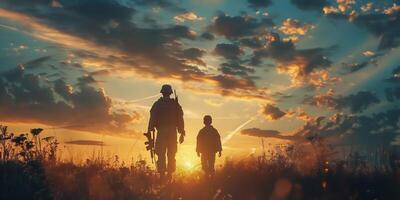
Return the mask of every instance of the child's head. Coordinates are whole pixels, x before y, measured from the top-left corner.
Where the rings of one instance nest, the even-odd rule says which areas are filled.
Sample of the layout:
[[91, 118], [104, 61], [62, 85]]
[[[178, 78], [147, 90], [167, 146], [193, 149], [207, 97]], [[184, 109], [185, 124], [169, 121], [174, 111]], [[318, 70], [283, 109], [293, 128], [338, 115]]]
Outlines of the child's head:
[[205, 115], [203, 119], [204, 126], [205, 125], [211, 125], [212, 121], [212, 117], [209, 115]]

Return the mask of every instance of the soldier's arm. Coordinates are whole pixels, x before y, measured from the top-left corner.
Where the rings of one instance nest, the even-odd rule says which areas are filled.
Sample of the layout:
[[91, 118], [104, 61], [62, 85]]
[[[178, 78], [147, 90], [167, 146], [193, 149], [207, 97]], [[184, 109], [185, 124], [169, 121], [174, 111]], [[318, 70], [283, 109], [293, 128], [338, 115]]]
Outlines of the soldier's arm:
[[184, 121], [183, 116], [184, 114], [182, 108], [179, 104], [178, 102], [177, 107], [178, 116], [177, 119], [177, 127], [178, 131], [181, 135], [185, 136]]
[[156, 123], [156, 116], [155, 118], [156, 112], [156, 102], [155, 102], [150, 110], [150, 114], [148, 126], [148, 132], [154, 131]]

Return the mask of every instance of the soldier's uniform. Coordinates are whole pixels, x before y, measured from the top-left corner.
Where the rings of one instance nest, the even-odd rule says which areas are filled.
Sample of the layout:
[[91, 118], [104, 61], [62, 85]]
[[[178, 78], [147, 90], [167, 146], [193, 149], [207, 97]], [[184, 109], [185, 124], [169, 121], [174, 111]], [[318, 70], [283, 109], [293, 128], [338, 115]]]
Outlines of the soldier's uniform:
[[[161, 173], [163, 173], [167, 170], [169, 174], [175, 171], [176, 165], [175, 155], [177, 151], [177, 131], [184, 135], [184, 127], [183, 112], [181, 107], [178, 102], [174, 99], [162, 97], [153, 104], [153, 105], [150, 111], [150, 117], [148, 130], [150, 131], [156, 129], [157, 129], [157, 135], [155, 143], [155, 152], [158, 158], [157, 161], [157, 170]], [[168, 157], [168, 166], [166, 160]]]
[[213, 126], [209, 125], [201, 129], [198, 134], [197, 139], [196, 151], [201, 154], [201, 159], [202, 169], [208, 174], [213, 174], [214, 172], [215, 156], [216, 152], [220, 152], [222, 151], [222, 147], [220, 138], [220, 134], [218, 132]]

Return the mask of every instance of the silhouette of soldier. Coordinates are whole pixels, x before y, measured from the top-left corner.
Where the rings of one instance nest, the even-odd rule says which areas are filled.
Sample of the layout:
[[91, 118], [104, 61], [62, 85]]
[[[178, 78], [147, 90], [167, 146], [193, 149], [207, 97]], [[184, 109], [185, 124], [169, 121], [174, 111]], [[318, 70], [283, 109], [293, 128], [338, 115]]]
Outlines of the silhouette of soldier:
[[180, 133], [179, 142], [183, 144], [185, 133], [184, 127], [183, 112], [182, 108], [178, 102], [177, 98], [173, 99], [169, 97], [173, 93], [170, 85], [163, 85], [160, 92], [163, 96], [156, 101], [153, 105], [150, 111], [150, 116], [148, 128], [149, 132], [157, 130], [157, 136], [155, 142], [155, 153], [157, 156], [157, 161], [156, 163], [158, 172], [160, 173], [161, 178], [163, 178], [167, 170], [168, 178], [171, 178], [172, 174], [176, 168], [176, 162], [175, 157], [177, 150], [177, 131]]
[[212, 123], [212, 117], [209, 115], [205, 115], [203, 119], [203, 122], [205, 126], [200, 130], [197, 137], [197, 142], [196, 149], [197, 155], [202, 158], [201, 159], [202, 168], [208, 177], [212, 177], [213, 176], [215, 171], [214, 167], [215, 161], [215, 155], [217, 151], [219, 153], [219, 157], [221, 157], [222, 147], [220, 137], [220, 135], [217, 130], [211, 125]]

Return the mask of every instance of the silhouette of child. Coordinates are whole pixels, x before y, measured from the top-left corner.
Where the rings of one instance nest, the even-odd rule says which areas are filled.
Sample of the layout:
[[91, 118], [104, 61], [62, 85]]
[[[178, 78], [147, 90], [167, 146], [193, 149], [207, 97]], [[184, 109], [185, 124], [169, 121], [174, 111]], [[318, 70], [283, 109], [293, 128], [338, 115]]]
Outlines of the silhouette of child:
[[200, 130], [197, 137], [197, 142], [196, 149], [197, 155], [202, 158], [201, 159], [202, 168], [206, 174], [207, 175], [213, 175], [215, 171], [214, 167], [215, 161], [215, 156], [216, 152], [219, 152], [219, 157], [221, 157], [222, 147], [219, 133], [218, 132], [211, 124], [212, 124], [212, 119], [210, 115], [205, 115], [203, 119], [203, 122], [205, 126]]

